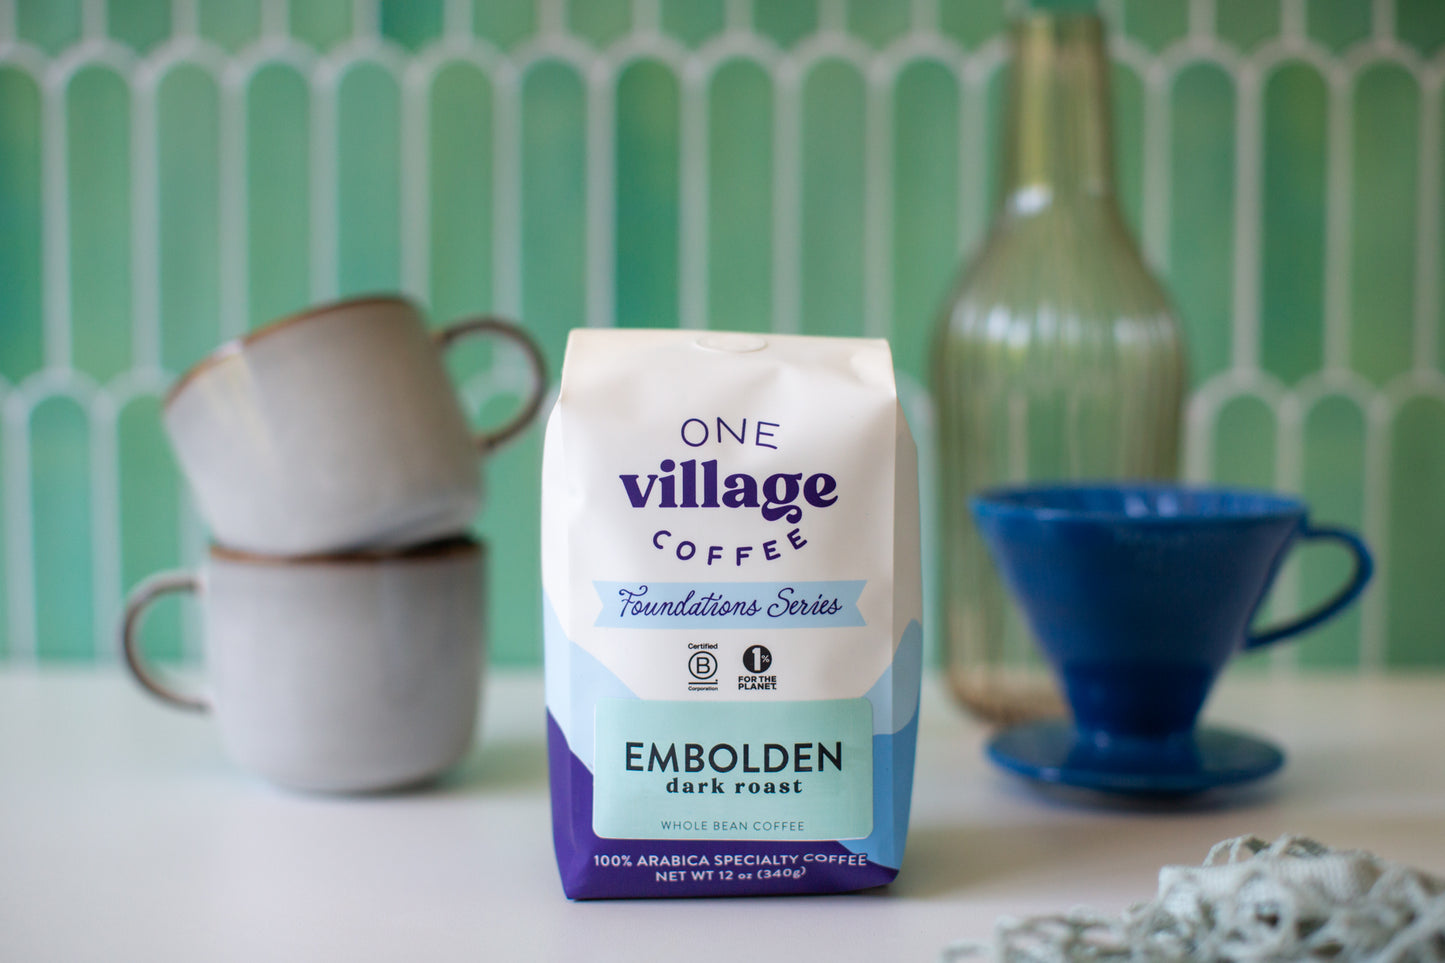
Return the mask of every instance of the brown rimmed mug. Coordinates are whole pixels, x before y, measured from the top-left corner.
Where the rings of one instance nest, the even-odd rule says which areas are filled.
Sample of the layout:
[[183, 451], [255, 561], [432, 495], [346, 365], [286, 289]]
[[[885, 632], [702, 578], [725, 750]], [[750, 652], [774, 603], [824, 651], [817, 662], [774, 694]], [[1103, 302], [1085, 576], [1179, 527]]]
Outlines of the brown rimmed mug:
[[[125, 664], [142, 688], [169, 706], [214, 714], [227, 753], [242, 767], [280, 786], [306, 791], [355, 793], [402, 788], [440, 774], [464, 756], [473, 739], [485, 662], [484, 545], [467, 539], [453, 539], [404, 551], [293, 558], [268, 557], [214, 546], [200, 570], [163, 572], [147, 578], [130, 592], [119, 632]], [[202, 607], [204, 681], [195, 692], [177, 688], [148, 664], [141, 649], [140, 626], [150, 603], [169, 593], [194, 593]]]
[[[303, 555], [363, 548], [413, 545], [467, 531], [481, 500], [481, 458], [525, 429], [536, 416], [547, 389], [547, 372], [539, 347], [520, 326], [494, 317], [472, 317], [431, 333], [416, 305], [400, 296], [380, 295], [328, 303], [274, 322], [212, 352], [177, 381], [164, 402], [163, 421], [176, 456], [215, 538], [224, 545], [262, 554]], [[521, 408], [502, 425], [473, 434], [442, 360], [447, 348], [472, 335], [498, 339], [519, 349], [526, 361], [527, 384]]]

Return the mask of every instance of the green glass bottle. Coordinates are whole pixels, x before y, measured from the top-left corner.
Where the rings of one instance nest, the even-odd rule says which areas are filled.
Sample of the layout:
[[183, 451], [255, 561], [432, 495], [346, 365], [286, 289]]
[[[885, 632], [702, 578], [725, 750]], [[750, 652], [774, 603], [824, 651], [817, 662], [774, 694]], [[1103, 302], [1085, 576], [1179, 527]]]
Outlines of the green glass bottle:
[[1002, 190], [999, 207], [983, 246], [965, 270], [939, 322], [932, 359], [932, 387], [938, 414], [943, 525], [941, 586], [945, 656], [952, 691], [971, 712], [998, 724], [1065, 712], [1061, 698], [1036, 653], [1025, 623], [1002, 586], [973, 525], [967, 504], [970, 494], [995, 484], [1056, 479], [1141, 479], [1173, 477], [1177, 467], [1185, 372], [1180, 332], [1165, 295], [1129, 233], [1116, 200], [1113, 183], [1109, 83], [1102, 21], [1092, 13], [1031, 14], [1014, 23]]

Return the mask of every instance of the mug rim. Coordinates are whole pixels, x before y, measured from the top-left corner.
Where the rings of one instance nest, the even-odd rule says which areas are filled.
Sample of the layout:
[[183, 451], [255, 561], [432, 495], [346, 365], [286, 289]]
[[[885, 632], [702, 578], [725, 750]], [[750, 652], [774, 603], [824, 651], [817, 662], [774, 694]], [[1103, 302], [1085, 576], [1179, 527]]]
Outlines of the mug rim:
[[[1134, 482], [1115, 484], [1090, 482], [1086, 483], [1053, 483], [998, 486], [980, 491], [968, 499], [975, 517], [1025, 519], [1043, 522], [1068, 521], [1131, 525], [1224, 524], [1271, 519], [1302, 518], [1308, 514], [1307, 504], [1300, 497], [1258, 488], [1222, 485]], [[1176, 493], [1182, 495], [1224, 496], [1256, 500], [1254, 506], [1214, 512], [1184, 511], [1171, 515], [1157, 514], [1131, 515], [1121, 510], [1085, 508], [1066, 505], [1030, 503], [1024, 499], [1046, 499], [1058, 496], [1072, 497], [1106, 493], [1129, 494]]]
[[228, 340], [209, 352], [183, 372], [168, 389], [162, 401], [162, 409], [168, 409], [184, 389], [209, 370], [242, 353], [249, 346], [264, 338], [302, 322], [315, 319], [342, 310], [374, 304], [388, 304], [404, 306], [419, 314], [420, 310], [416, 302], [402, 294], [379, 292], [368, 294], [362, 294], [326, 301], [280, 317], [270, 321], [260, 327]]
[[431, 541], [423, 544], [390, 549], [360, 549], [342, 552], [332, 552], [304, 555], [275, 555], [259, 553], [234, 548], [212, 541], [207, 554], [211, 560], [243, 565], [282, 567], [374, 565], [433, 561], [452, 557], [472, 555], [486, 557], [486, 543], [482, 540], [463, 535]]

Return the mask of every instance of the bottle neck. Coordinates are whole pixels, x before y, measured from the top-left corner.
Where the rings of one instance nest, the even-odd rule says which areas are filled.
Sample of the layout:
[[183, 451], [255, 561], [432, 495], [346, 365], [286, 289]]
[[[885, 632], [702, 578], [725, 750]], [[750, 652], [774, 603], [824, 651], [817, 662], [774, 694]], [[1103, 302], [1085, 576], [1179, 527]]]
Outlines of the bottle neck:
[[1103, 22], [1092, 14], [1033, 15], [1015, 22], [1011, 35], [1013, 57], [1006, 133], [1002, 191], [1002, 214], [1027, 215], [1047, 207], [1104, 202], [1112, 205], [1114, 193], [1108, 61], [1105, 55]]

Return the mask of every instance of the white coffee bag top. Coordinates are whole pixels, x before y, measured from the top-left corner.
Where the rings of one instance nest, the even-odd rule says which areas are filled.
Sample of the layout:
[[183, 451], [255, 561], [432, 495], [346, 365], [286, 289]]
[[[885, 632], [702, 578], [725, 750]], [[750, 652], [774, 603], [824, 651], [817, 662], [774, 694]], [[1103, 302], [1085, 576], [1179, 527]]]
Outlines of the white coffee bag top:
[[[911, 778], [921, 647], [916, 455], [897, 401], [888, 345], [881, 340], [638, 330], [577, 330], [569, 338], [559, 397], [548, 426], [543, 463], [542, 559], [555, 832], [564, 885], [570, 896], [701, 895], [853, 889], [891, 880], [901, 856]], [[680, 864], [701, 876], [672, 878]]]

